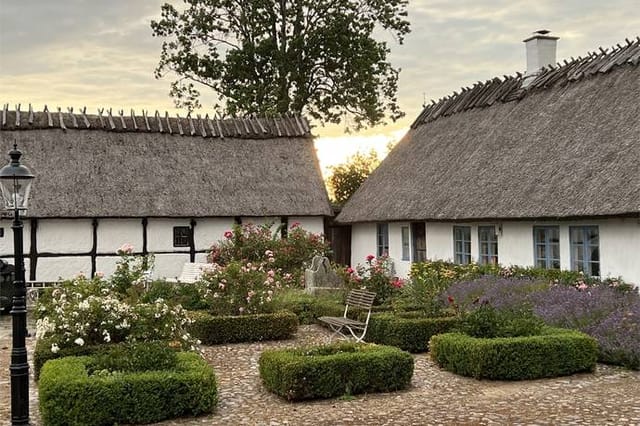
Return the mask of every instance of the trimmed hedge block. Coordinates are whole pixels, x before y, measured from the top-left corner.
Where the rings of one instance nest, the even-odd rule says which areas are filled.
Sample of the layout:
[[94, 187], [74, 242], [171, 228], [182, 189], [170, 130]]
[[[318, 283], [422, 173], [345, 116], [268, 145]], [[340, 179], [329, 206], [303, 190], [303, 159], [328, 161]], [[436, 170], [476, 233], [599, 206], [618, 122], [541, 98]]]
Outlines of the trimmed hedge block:
[[188, 326], [188, 330], [192, 336], [196, 337], [205, 345], [273, 340], [290, 339], [297, 330], [298, 320], [295, 314], [285, 311], [267, 314], [261, 314], [237, 316], [214, 316], [204, 311], [193, 311], [188, 314], [194, 322]]
[[533, 336], [487, 338], [478, 338], [459, 333], [449, 333], [432, 336], [430, 343], [431, 358], [441, 367], [454, 373], [479, 379], [508, 380], [522, 380], [570, 375], [578, 372], [591, 371], [595, 368], [598, 354], [598, 346], [596, 340], [585, 334], [577, 331], [551, 328], [546, 328], [542, 334]]
[[[158, 353], [168, 346], [166, 341], [142, 342], [135, 344], [125, 342], [104, 344], [66, 347], [61, 348], [55, 353], [51, 351], [51, 345], [53, 340], [44, 338], [37, 340], [34, 352], [34, 375], [36, 382], [39, 378], [40, 374], [43, 365], [49, 360], [72, 356], [83, 356], [88, 355], [105, 356], [109, 356], [115, 353], [131, 352], [132, 351], [138, 354], [144, 354], [143, 358], [153, 357], [152, 361], [157, 367], [159, 361], [158, 356], [165, 357], [165, 355]], [[136, 362], [138, 367], [147, 362], [143, 359], [134, 360], [130, 357], [130, 362]], [[151, 355], [149, 351], [155, 351]]]
[[458, 317], [438, 317], [434, 318], [426, 317], [421, 312], [408, 312], [391, 314], [393, 313], [376, 314], [371, 316], [367, 332], [365, 337], [366, 341], [381, 344], [395, 346], [403, 350], [415, 353], [428, 351], [430, 338], [434, 335], [448, 332], [459, 324]]
[[359, 344], [347, 342], [306, 348], [272, 350], [264, 351], [259, 360], [259, 371], [264, 384], [267, 389], [288, 400], [300, 400], [320, 398], [329, 398], [344, 395], [378, 392], [387, 392], [407, 388], [410, 384], [414, 368], [414, 361], [411, 355], [394, 347], [371, 344]]
[[67, 357], [49, 361], [43, 366], [39, 384], [39, 399], [41, 416], [45, 425], [89, 425], [93, 426], [118, 424], [149, 423], [187, 415], [196, 415], [212, 412], [217, 402], [217, 390], [215, 376], [213, 370], [199, 354], [182, 352], [177, 354], [175, 367], [171, 369], [136, 372], [117, 372], [99, 371], [90, 376], [96, 360], [93, 356]]

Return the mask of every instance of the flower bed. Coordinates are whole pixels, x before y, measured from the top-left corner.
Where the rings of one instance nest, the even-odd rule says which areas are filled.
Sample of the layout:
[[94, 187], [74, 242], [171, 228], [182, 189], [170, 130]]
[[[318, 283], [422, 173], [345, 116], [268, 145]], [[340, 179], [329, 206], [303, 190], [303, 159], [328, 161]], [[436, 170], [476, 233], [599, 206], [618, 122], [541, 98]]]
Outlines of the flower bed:
[[296, 315], [290, 312], [284, 311], [274, 313], [234, 316], [215, 316], [203, 311], [194, 311], [189, 313], [192, 322], [188, 327], [190, 334], [197, 338], [204, 344], [210, 345], [217, 344], [289, 339], [297, 331], [298, 321]]
[[106, 358], [93, 356], [67, 357], [47, 362], [42, 369], [39, 385], [39, 402], [43, 423], [49, 425], [110, 425], [118, 423], [150, 423], [186, 415], [196, 415], [213, 411], [217, 400], [217, 390], [215, 376], [211, 367], [196, 353], [181, 352], [176, 354], [174, 366], [160, 370], [149, 370], [127, 369], [122, 363], [117, 371], [103, 367], [113, 367], [112, 361], [105, 364], [105, 359], [113, 359], [113, 355]]
[[428, 350], [428, 342], [433, 335], [448, 332], [459, 323], [458, 318], [454, 316], [433, 318], [424, 316], [423, 312], [406, 312], [404, 313], [390, 313], [376, 314], [371, 316], [366, 336], [366, 341], [369, 342], [399, 347], [400, 349], [414, 353], [425, 352]]
[[266, 388], [287, 400], [299, 400], [336, 397], [337, 396], [376, 392], [387, 392], [407, 388], [410, 384], [414, 367], [413, 357], [397, 348], [388, 346], [342, 342], [337, 344], [304, 348], [263, 351], [259, 361], [260, 374]]
[[554, 328], [545, 328], [540, 335], [511, 337], [479, 338], [460, 333], [448, 333], [433, 336], [430, 341], [430, 351], [432, 359], [441, 367], [454, 373], [479, 379], [508, 380], [520, 380], [562, 376], [584, 371], [591, 371], [595, 368], [598, 352], [597, 341], [581, 332]]

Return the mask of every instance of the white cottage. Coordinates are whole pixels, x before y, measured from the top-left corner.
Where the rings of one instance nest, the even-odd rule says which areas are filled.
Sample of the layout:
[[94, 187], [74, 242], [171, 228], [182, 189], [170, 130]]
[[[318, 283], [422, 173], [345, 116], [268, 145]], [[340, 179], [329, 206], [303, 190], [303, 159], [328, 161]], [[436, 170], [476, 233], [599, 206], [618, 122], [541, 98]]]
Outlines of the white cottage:
[[[213, 120], [206, 118], [171, 118], [157, 114], [153, 116], [91, 115], [58, 112], [9, 111], [8, 104], [0, 113], [0, 149], [8, 152], [15, 141], [23, 153], [22, 162], [36, 175], [25, 223], [25, 267], [27, 280], [49, 281], [70, 277], [81, 271], [88, 275], [100, 271], [109, 274], [115, 269], [116, 251], [123, 243], [133, 244], [136, 253], [154, 253], [156, 258], [155, 277], [174, 277], [179, 275], [184, 262], [204, 261], [208, 248], [236, 223], [300, 223], [303, 228], [316, 233], [324, 232], [324, 218], [332, 214], [307, 121], [299, 116]], [[0, 257], [12, 262], [13, 242], [10, 217], [0, 220]]]
[[580, 270], [593, 276], [618, 277], [640, 284], [640, 38], [609, 49], [603, 49], [555, 66], [555, 38], [541, 32], [526, 40], [529, 64], [527, 73], [480, 83], [431, 104], [419, 115], [404, 138], [345, 205], [336, 221], [352, 225], [352, 263], [362, 262], [366, 255], [387, 253], [393, 258], [398, 275], [407, 276], [412, 262], [428, 259], [452, 260], [459, 263], [478, 262]]

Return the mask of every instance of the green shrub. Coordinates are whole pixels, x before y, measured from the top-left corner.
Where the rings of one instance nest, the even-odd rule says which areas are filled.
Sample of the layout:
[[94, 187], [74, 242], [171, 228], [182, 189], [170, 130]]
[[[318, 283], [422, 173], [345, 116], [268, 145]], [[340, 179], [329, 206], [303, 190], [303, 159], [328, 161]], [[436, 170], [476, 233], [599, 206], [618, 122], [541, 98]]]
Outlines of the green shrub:
[[269, 340], [279, 340], [291, 338], [297, 330], [298, 322], [296, 315], [290, 312], [283, 311], [274, 313], [236, 316], [215, 316], [203, 311], [190, 312], [193, 322], [188, 326], [191, 334], [199, 339], [203, 344], [208, 345]]
[[475, 337], [485, 338], [530, 336], [540, 334], [544, 326], [544, 321], [534, 315], [532, 311], [524, 308], [514, 308], [497, 310], [488, 304], [483, 304], [478, 308], [465, 315], [459, 327], [462, 333]]
[[448, 333], [433, 336], [430, 341], [430, 351], [432, 359], [441, 367], [454, 373], [479, 379], [508, 380], [520, 380], [562, 376], [584, 371], [591, 371], [595, 368], [598, 352], [597, 342], [592, 338], [580, 332], [562, 329], [546, 328], [541, 335], [516, 337], [479, 338], [460, 333]]
[[205, 296], [206, 290], [206, 286], [199, 282], [193, 283], [179, 283], [169, 282], [165, 280], [156, 280], [149, 284], [148, 290], [141, 296], [141, 302], [148, 303], [154, 302], [158, 299], [164, 300], [174, 305], [180, 304], [184, 309], [192, 311], [195, 310], [207, 310], [212, 307]]
[[400, 349], [414, 353], [425, 352], [428, 350], [428, 344], [429, 340], [433, 335], [448, 332], [459, 324], [459, 319], [453, 316], [432, 318], [424, 316], [422, 312], [410, 312], [406, 313], [391, 313], [375, 314], [371, 316], [365, 338], [367, 342], [375, 343], [399, 347]]
[[301, 291], [288, 291], [276, 296], [274, 300], [274, 307], [280, 310], [284, 310], [292, 312], [297, 316], [300, 324], [312, 324], [316, 323], [317, 318], [321, 316], [342, 316], [344, 311], [344, 303], [340, 300], [340, 296], [335, 297], [310, 295]]
[[411, 355], [395, 347], [367, 344], [357, 344], [349, 342], [342, 342], [337, 344], [305, 348], [273, 350], [264, 351], [259, 360], [260, 375], [266, 388], [280, 396], [289, 400], [299, 400], [319, 398], [329, 398], [344, 395], [353, 395], [362, 393], [395, 391], [409, 386], [413, 375], [414, 361]]
[[36, 381], [38, 380], [43, 366], [47, 361], [64, 357], [92, 355], [97, 359], [104, 359], [108, 362], [116, 363], [120, 363], [118, 368], [113, 369], [126, 371], [137, 370], [141, 371], [154, 369], [156, 365], [168, 367], [174, 362], [176, 349], [170, 348], [168, 342], [164, 341], [129, 343], [124, 342], [107, 344], [76, 346], [60, 348], [56, 353], [51, 351], [52, 340], [48, 339], [41, 339], [36, 342], [34, 353], [34, 376]]
[[43, 423], [49, 425], [88, 425], [92, 426], [111, 425], [118, 423], [150, 423], [187, 415], [197, 415], [213, 411], [217, 400], [217, 392], [215, 376], [213, 370], [197, 353], [177, 353], [176, 365], [173, 369], [123, 373], [115, 372], [89, 375], [88, 366], [95, 362], [91, 356], [77, 357], [67, 357], [50, 361], [43, 367], [39, 385], [39, 402]]
[[338, 275], [342, 277], [345, 283], [344, 285], [347, 292], [353, 289], [365, 289], [376, 294], [374, 305], [389, 304], [399, 293], [404, 284], [404, 280], [394, 276], [393, 261], [386, 255], [376, 257], [372, 255], [367, 255], [365, 264], [358, 264], [355, 270], [349, 266], [343, 270], [338, 270]]

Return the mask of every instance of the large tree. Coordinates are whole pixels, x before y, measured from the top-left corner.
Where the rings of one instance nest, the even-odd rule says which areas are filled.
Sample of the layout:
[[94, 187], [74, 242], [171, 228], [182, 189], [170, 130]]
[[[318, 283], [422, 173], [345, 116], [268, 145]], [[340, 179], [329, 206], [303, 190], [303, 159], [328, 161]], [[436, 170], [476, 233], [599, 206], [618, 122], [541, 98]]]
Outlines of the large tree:
[[154, 36], [165, 38], [156, 72], [158, 79], [168, 73], [175, 73], [178, 79], [171, 83], [171, 95], [178, 107], [198, 108], [201, 87], [213, 89], [224, 103], [224, 111], [231, 114], [302, 112], [323, 123], [338, 123], [349, 116], [349, 127], [358, 128], [382, 123], [387, 116], [393, 120], [403, 116], [396, 99], [398, 72], [387, 60], [389, 48], [386, 42], [376, 40], [373, 34], [385, 29], [400, 44], [411, 29], [406, 17], [407, 0], [184, 0], [186, 7], [180, 11], [168, 3], [162, 6], [161, 19], [151, 23]]

